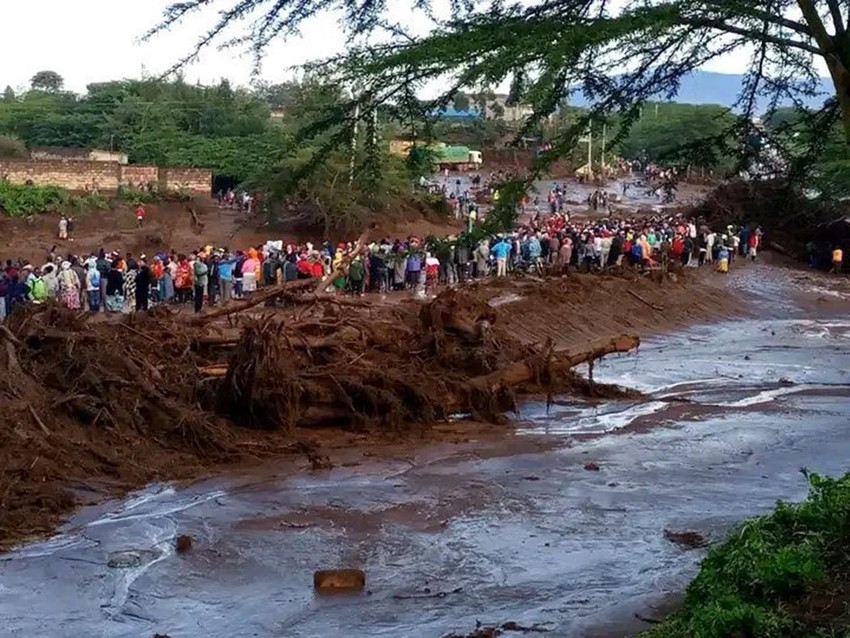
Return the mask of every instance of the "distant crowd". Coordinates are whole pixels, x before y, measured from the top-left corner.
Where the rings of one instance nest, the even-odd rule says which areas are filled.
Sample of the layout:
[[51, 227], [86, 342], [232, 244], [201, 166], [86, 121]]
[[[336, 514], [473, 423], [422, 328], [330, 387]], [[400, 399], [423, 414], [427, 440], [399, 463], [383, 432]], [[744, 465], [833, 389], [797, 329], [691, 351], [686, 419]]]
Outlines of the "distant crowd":
[[730, 227], [717, 232], [679, 216], [621, 219], [607, 218], [573, 222], [563, 211], [545, 215], [537, 214], [512, 232], [473, 239], [476, 233], [442, 238], [385, 238], [356, 249], [354, 242], [288, 245], [273, 241], [243, 250], [206, 246], [190, 253], [163, 252], [150, 256], [100, 250], [97, 254], [59, 256], [52, 252], [40, 267], [21, 261], [6, 261], [0, 280], [0, 319], [20, 304], [56, 301], [71, 309], [117, 313], [143, 311], [155, 304], [191, 304], [196, 311], [248, 295], [260, 287], [307, 278], [320, 279], [336, 273], [332, 289], [341, 294], [387, 293], [408, 290], [424, 295], [433, 293], [441, 286], [454, 286], [485, 277], [504, 277], [516, 272], [565, 272], [572, 269], [586, 272], [626, 267], [641, 269], [667, 268], [673, 261], [685, 267], [713, 264], [724, 274], [736, 257], [756, 258], [761, 245], [761, 228]]

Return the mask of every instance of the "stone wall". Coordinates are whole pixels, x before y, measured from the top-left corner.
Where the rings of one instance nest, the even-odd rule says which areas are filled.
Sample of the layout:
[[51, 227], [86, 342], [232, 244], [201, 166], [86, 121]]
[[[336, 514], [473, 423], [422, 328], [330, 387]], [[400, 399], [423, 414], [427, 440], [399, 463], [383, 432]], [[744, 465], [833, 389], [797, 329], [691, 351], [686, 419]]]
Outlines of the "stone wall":
[[36, 185], [53, 185], [63, 187], [73, 191], [82, 191], [96, 189], [103, 191], [114, 191], [118, 189], [120, 177], [120, 165], [116, 162], [102, 162], [77, 160], [55, 161], [0, 161], [0, 177], [14, 183], [23, 184], [29, 182]]
[[55, 185], [74, 191], [83, 191], [96, 189], [105, 192], [114, 192], [122, 185], [140, 188], [154, 182], [161, 191], [178, 191], [186, 189], [195, 194], [209, 196], [212, 189], [212, 171], [206, 169], [160, 168], [153, 166], [131, 165], [122, 165], [116, 162], [109, 162], [74, 160], [50, 161], [28, 161], [8, 160], [0, 162], [0, 179], [6, 179], [11, 182], [22, 184], [30, 182], [36, 185]]
[[131, 188], [145, 188], [151, 183], [158, 187], [160, 169], [155, 166], [133, 165], [123, 165], [121, 168], [120, 180], [122, 185]]
[[159, 171], [160, 188], [169, 191], [178, 191], [186, 189], [193, 193], [210, 195], [212, 190], [212, 171], [207, 169], [175, 168], [161, 168]]

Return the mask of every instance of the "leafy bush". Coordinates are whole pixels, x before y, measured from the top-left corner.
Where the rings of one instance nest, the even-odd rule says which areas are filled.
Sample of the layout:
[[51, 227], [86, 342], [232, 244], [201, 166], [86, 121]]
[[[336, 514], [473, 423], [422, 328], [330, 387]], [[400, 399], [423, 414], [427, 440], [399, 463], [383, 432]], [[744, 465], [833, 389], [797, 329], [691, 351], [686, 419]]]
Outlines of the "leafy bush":
[[671, 638], [675, 636], [691, 636], [695, 638], [723, 638], [734, 635], [769, 638], [814, 635], [830, 635], [827, 627], [811, 627], [793, 614], [794, 603], [800, 601], [815, 588], [834, 581], [848, 582], [848, 557], [846, 549], [850, 536], [850, 473], [837, 480], [804, 472], [811, 486], [807, 500], [799, 504], [779, 503], [772, 514], [751, 519], [738, 526], [723, 544], [711, 551], [703, 563], [698, 575], [688, 588], [683, 609], [665, 622], [646, 634], [646, 638]]
[[140, 204], [148, 204], [160, 202], [162, 197], [158, 190], [152, 190], [121, 187], [117, 194], [117, 198], [121, 201], [136, 206]]
[[21, 217], [35, 214], [57, 212], [64, 210], [71, 200], [69, 192], [65, 189], [53, 186], [39, 186], [15, 184], [5, 181], [0, 181], [0, 209], [7, 215], [15, 217]]
[[75, 211], [79, 213], [94, 209], [105, 209], [109, 208], [109, 202], [108, 198], [100, 194], [89, 193], [84, 195], [76, 196], [71, 196], [71, 203], [75, 210]]
[[5, 135], [0, 135], [0, 159], [26, 159], [29, 155], [26, 145], [19, 139], [13, 136]]
[[93, 209], [108, 209], [109, 203], [105, 196], [97, 194], [73, 195], [67, 190], [61, 187], [14, 184], [6, 181], [0, 181], [0, 212], [13, 217], [24, 217], [37, 214], [67, 212], [81, 213]]

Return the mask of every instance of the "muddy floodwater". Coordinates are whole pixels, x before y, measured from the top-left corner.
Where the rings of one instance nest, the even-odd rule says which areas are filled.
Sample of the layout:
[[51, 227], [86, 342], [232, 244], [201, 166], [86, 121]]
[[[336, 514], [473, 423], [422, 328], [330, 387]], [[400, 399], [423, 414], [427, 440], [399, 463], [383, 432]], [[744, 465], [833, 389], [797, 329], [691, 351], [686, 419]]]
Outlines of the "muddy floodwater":
[[[845, 305], [796, 306], [795, 293], [827, 284], [775, 281], [749, 274], [755, 287], [748, 304], [763, 310], [755, 317], [705, 326], [646, 341], [638, 353], [597, 363], [595, 378], [643, 390], [645, 399], [594, 404], [570, 399], [523, 405], [518, 432], [505, 440], [433, 445], [393, 458], [360, 458], [356, 467], [297, 474], [273, 463], [244, 474], [200, 482], [184, 489], [159, 484], [123, 499], [80, 511], [54, 539], [25, 546], [0, 557], [0, 616], [3, 636], [148, 637], [157, 632], [177, 638], [262, 636], [435, 637], [508, 622], [550, 629], [550, 636], [625, 636], [642, 628], [634, 613], [652, 616], [654, 606], [683, 591], [705, 550], [686, 550], [665, 539], [664, 531], [694, 531], [715, 542], [740, 519], [769, 510], [777, 499], [801, 499], [807, 489], [799, 468], [835, 475], [847, 471], [850, 457], [850, 320], [842, 318]], [[312, 591], [313, 570], [357, 566], [367, 573], [366, 592], [322, 597]], [[178, 534], [191, 534], [195, 545], [189, 553], [175, 554], [174, 539]]]

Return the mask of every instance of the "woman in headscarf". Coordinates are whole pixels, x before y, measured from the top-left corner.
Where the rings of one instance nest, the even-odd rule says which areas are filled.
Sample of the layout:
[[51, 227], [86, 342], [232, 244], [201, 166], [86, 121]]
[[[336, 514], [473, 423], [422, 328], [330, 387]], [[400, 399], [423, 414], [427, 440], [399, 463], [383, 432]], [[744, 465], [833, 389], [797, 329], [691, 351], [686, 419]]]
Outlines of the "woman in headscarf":
[[42, 266], [42, 278], [46, 285], [48, 293], [48, 298], [51, 300], [57, 300], [59, 291], [59, 283], [56, 271], [56, 265], [49, 263]]
[[101, 282], [102, 276], [97, 266], [97, 261], [93, 258], [86, 261], [87, 269], [85, 281], [89, 311], [96, 312], [100, 311], [101, 301]]
[[160, 300], [170, 303], [174, 300], [175, 294], [175, 285], [174, 280], [177, 270], [177, 265], [175, 260], [167, 257], [163, 257], [163, 263], [162, 276], [160, 280]]
[[138, 263], [138, 270], [135, 279], [135, 308], [140, 311], [147, 311], [149, 306], [149, 299], [152, 280], [151, 270], [144, 259], [140, 259]]
[[71, 310], [79, 310], [81, 306], [80, 301], [80, 297], [81, 283], [77, 274], [71, 267], [70, 261], [62, 261], [58, 278], [59, 292], [59, 299], [61, 303]]
[[123, 291], [125, 308], [124, 306], [124, 312], [129, 313], [133, 313], [136, 309], [136, 279], [138, 272], [138, 266], [136, 262], [132, 262], [128, 267], [128, 269], [124, 276], [124, 282]]
[[118, 269], [119, 264], [117, 258], [112, 263], [109, 270], [104, 278], [106, 282], [105, 287], [105, 305], [107, 312], [119, 312], [123, 310], [124, 302], [123, 289], [124, 291], [124, 274]]
[[180, 254], [177, 258], [177, 262], [175, 274], [174, 284], [176, 291], [176, 303], [185, 303], [191, 298], [193, 285], [193, 276], [192, 267], [184, 254]]
[[257, 287], [258, 275], [260, 268], [260, 262], [258, 258], [258, 252], [254, 247], [248, 249], [248, 257], [242, 265], [243, 285], [243, 291], [247, 293], [255, 291]]

